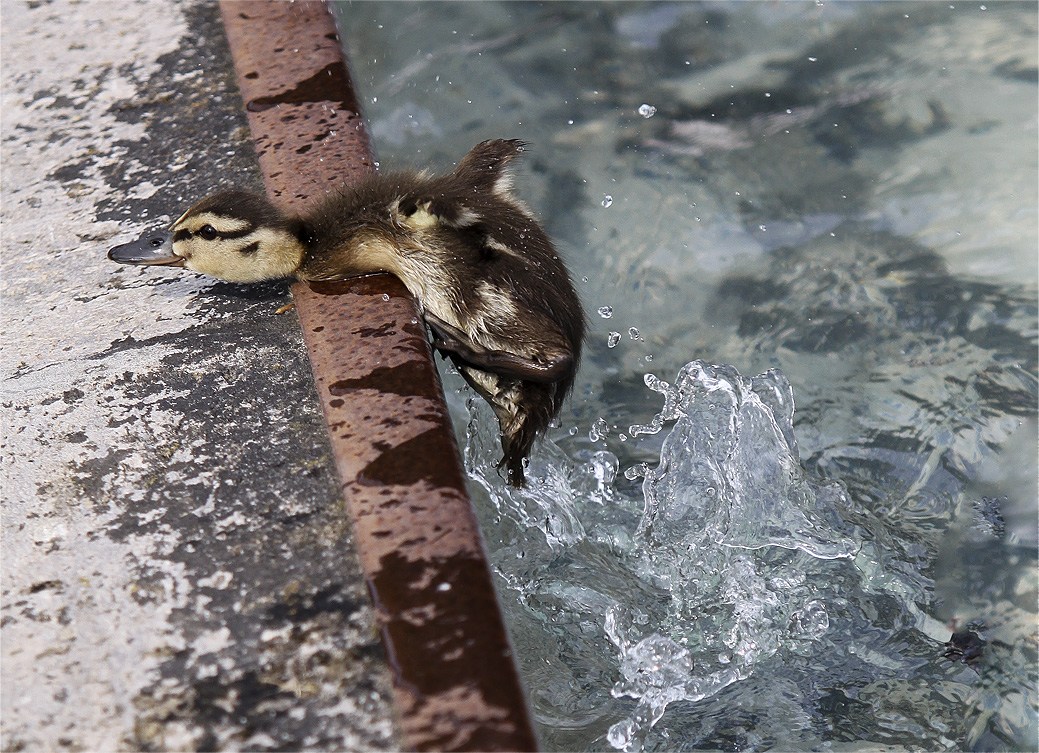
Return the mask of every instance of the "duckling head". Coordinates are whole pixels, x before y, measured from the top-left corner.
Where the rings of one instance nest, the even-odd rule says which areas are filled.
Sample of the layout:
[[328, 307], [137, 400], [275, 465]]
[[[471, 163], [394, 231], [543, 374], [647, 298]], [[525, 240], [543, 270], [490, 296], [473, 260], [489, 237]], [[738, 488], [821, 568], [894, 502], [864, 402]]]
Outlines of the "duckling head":
[[125, 264], [181, 266], [228, 281], [247, 283], [293, 276], [302, 263], [305, 250], [305, 231], [302, 223], [285, 215], [264, 198], [247, 192], [232, 190], [210, 196], [192, 207], [173, 223], [168, 231], [148, 231], [135, 242], [115, 247], [108, 253], [111, 260]]

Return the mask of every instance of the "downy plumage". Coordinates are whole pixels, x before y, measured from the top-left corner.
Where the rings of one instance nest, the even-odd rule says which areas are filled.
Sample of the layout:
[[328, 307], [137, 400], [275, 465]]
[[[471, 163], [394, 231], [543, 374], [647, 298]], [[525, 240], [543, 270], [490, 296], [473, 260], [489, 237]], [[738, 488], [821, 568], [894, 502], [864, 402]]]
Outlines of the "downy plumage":
[[353, 185], [344, 186], [300, 216], [287, 215], [260, 196], [240, 191], [225, 191], [202, 200], [174, 222], [170, 230], [145, 233], [138, 241], [112, 249], [108, 257], [121, 263], [178, 265], [236, 283], [290, 277], [303, 281], [328, 281], [380, 271], [394, 273], [417, 298], [438, 350], [450, 357], [469, 384], [490, 403], [500, 422], [504, 467], [513, 486], [524, 483], [523, 464], [537, 436], [547, 428], [574, 383], [585, 327], [581, 305], [563, 262], [530, 211], [513, 195], [510, 164], [524, 148], [517, 140], [495, 140], [478, 143], [448, 176], [432, 176], [423, 171], [374, 174]]

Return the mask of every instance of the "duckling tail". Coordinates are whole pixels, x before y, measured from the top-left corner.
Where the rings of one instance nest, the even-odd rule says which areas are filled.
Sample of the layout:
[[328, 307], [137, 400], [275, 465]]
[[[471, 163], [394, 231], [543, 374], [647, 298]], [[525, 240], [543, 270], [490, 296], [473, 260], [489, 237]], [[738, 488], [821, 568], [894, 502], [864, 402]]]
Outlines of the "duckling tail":
[[496, 139], [482, 142], [473, 147], [467, 155], [459, 162], [454, 171], [454, 177], [474, 190], [492, 192], [499, 195], [508, 195], [512, 187], [512, 178], [508, 168], [510, 163], [523, 151], [526, 143], [515, 139]]
[[524, 461], [529, 455], [535, 436], [526, 431], [522, 433], [530, 436], [516, 435], [509, 436], [503, 433], [501, 437], [503, 456], [497, 466], [499, 471], [504, 468], [506, 473], [506, 480], [509, 485], [521, 489], [525, 484]]
[[[545, 432], [558, 409], [563, 397], [555, 384], [540, 384], [523, 381], [521, 398], [518, 402], [496, 406], [501, 424], [501, 440], [503, 456], [497, 467], [506, 469], [507, 483], [518, 488], [525, 484], [524, 460], [528, 457], [537, 438]], [[511, 421], [504, 417], [511, 413]]]

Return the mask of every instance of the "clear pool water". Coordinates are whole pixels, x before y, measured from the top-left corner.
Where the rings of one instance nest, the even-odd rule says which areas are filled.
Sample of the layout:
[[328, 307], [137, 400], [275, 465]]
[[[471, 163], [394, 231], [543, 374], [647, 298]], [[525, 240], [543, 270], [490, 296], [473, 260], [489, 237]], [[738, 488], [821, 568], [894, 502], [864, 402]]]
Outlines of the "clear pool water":
[[575, 395], [532, 461], [528, 490], [509, 490], [494, 469], [499, 450], [491, 412], [447, 369], [444, 378], [542, 745], [547, 750], [1035, 750], [1037, 739], [1037, 63], [1035, 3], [356, 3], [343, 6], [345, 42], [383, 165], [449, 167], [482, 138], [517, 136], [530, 144], [520, 188], [571, 264], [592, 326]]

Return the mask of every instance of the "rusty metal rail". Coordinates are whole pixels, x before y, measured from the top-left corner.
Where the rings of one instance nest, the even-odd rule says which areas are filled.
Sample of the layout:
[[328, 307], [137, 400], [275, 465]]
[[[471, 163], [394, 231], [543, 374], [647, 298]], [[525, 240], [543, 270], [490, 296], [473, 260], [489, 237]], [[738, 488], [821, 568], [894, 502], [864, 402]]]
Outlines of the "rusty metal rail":
[[[395, 693], [405, 747], [416, 750], [535, 750], [536, 741], [496, 597], [440, 384], [416, 302], [395, 277], [381, 275], [332, 283], [292, 286], [363, 568], [378, 613], [387, 655], [395, 673]], [[325, 3], [222, 0], [221, 9], [268, 196], [286, 209], [298, 211], [332, 187], [358, 179], [373, 169], [374, 160], [333, 18]]]

